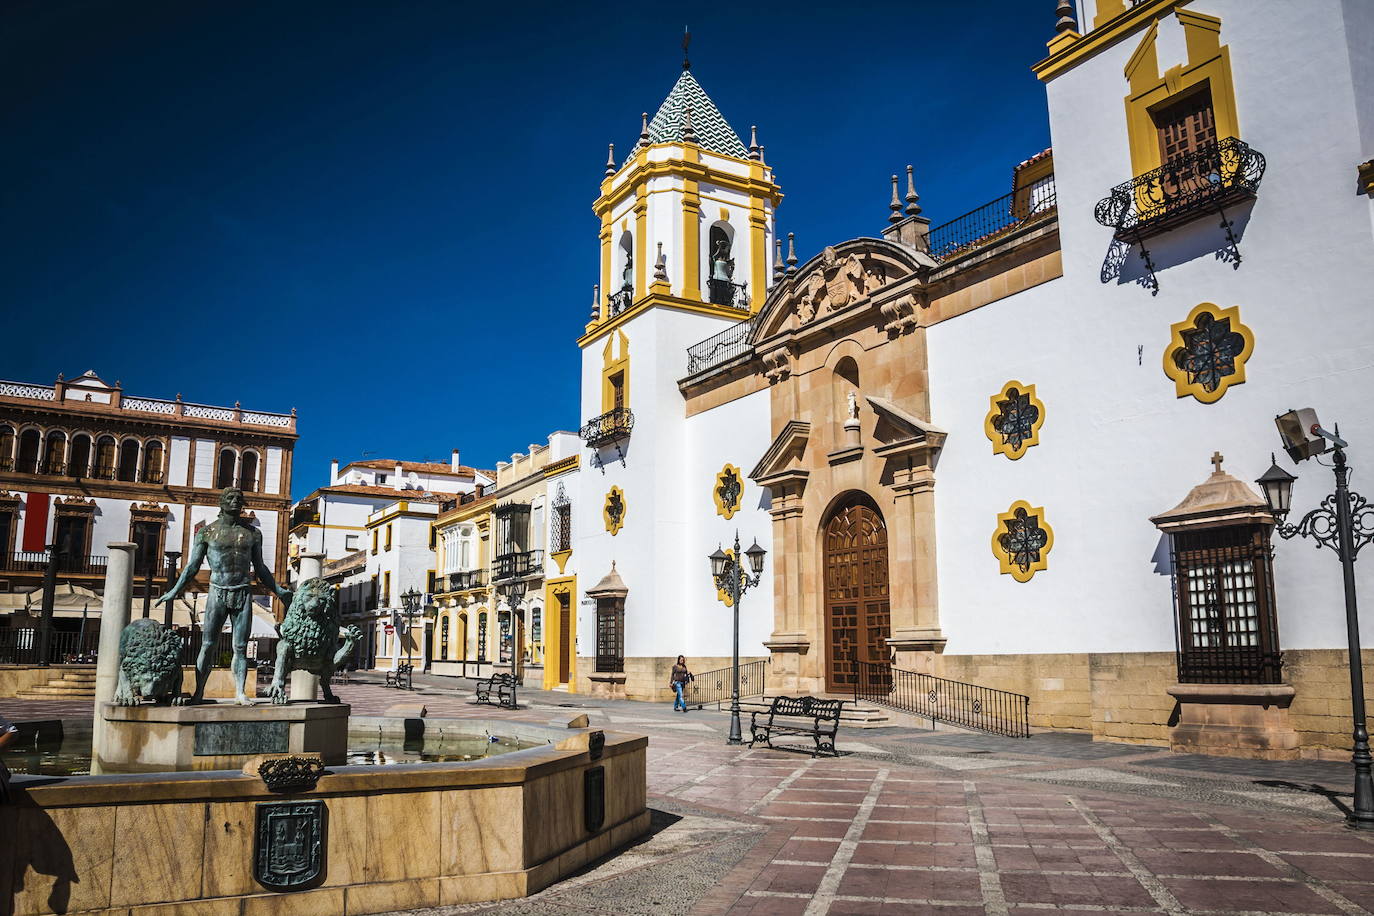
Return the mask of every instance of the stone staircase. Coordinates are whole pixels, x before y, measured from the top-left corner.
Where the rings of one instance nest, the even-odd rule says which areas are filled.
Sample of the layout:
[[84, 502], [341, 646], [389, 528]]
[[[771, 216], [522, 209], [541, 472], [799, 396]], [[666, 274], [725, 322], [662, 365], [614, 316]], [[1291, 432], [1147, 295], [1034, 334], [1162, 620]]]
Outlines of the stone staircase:
[[31, 687], [16, 693], [16, 699], [26, 700], [43, 699], [66, 699], [91, 698], [95, 697], [96, 675], [94, 668], [64, 671], [60, 677], [53, 678], [45, 684]]

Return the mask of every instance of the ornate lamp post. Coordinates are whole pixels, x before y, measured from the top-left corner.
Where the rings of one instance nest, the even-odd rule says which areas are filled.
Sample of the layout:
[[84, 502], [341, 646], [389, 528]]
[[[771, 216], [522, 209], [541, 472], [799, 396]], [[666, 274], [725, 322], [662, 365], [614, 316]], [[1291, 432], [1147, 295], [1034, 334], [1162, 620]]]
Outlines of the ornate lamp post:
[[422, 595], [413, 588], [400, 595], [405, 619], [405, 631], [403, 635], [410, 637], [406, 644], [407, 652], [407, 666], [412, 666], [413, 629], [412, 622], [415, 615], [419, 610]]
[[758, 545], [756, 539], [750, 548], [743, 553], [748, 559], [753, 575], [748, 575], [740, 562], [741, 555], [739, 537], [737, 530], [732, 554], [725, 553], [720, 547], [708, 557], [713, 577], [718, 589], [727, 591], [732, 596], [733, 622], [731, 716], [728, 745], [740, 745], [742, 741], [739, 702], [739, 636], [740, 604], [743, 593], [760, 584], [766, 550]]
[[1310, 408], [1281, 415], [1276, 420], [1285, 448], [1296, 463], [1334, 447], [1335, 494], [1326, 496], [1319, 507], [1308, 512], [1296, 525], [1283, 523], [1291, 507], [1291, 490], [1296, 478], [1271, 461], [1271, 468], [1257, 480], [1276, 522], [1275, 529], [1284, 540], [1299, 536], [1313, 539], [1319, 547], [1329, 547], [1339, 555], [1343, 574], [1353, 721], [1353, 764], [1355, 771], [1354, 804], [1346, 822], [1353, 828], [1374, 829], [1374, 780], [1367, 725], [1355, 583], [1353, 563], [1360, 548], [1374, 539], [1374, 507], [1358, 494], [1348, 490], [1349, 469], [1344, 451], [1347, 443], [1339, 437], [1338, 427], [1333, 434], [1318, 426], [1315, 414]]
[[509, 610], [509, 618], [508, 631], [510, 635], [510, 663], [511, 669], [510, 674], [513, 679], [518, 679], [517, 666], [518, 656], [517, 633], [517, 608], [527, 591], [528, 585], [526, 581], [518, 579], [503, 586], [503, 593], [506, 598]]
[[[168, 562], [165, 572], [165, 588], [170, 589], [171, 584], [175, 581], [177, 570], [177, 562], [181, 555], [181, 551], [165, 551]], [[173, 625], [173, 613], [174, 601], [167, 601], [166, 606], [164, 625], [170, 629]]]

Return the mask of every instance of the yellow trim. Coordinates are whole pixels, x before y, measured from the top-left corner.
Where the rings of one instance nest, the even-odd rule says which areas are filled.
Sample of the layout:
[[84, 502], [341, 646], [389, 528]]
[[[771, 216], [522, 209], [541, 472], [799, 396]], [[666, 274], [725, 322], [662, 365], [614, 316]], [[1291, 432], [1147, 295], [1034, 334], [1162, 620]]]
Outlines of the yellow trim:
[[614, 353], [617, 336], [608, 336], [603, 352], [602, 389], [602, 413], [610, 412], [615, 407], [615, 387], [612, 383], [613, 377], [619, 375], [623, 403], [627, 408], [630, 403], [630, 361], [628, 338], [622, 329], [618, 332], [619, 356]]
[[1175, 14], [1184, 31], [1188, 63], [1167, 68], [1161, 75], [1156, 46], [1158, 34], [1157, 23], [1151, 25], [1123, 69], [1130, 88], [1125, 103], [1133, 175], [1141, 175], [1162, 165], [1157, 129], [1150, 112], [1207, 83], [1210, 91], [1217, 138], [1241, 137], [1228, 47], [1220, 44], [1221, 19], [1179, 9]]
[[388, 551], [392, 549], [393, 539], [393, 531], [391, 523], [387, 523], [384, 530], [384, 550]]
[[[727, 462], [716, 476], [712, 491], [717, 513], [729, 521], [743, 504], [744, 478], [739, 469]], [[725, 478], [727, 474], [732, 474], [739, 485], [739, 493], [734, 503], [728, 506], [725, 502], [722, 493]]]
[[[985, 434], [992, 444], [993, 453], [1004, 455], [1012, 460], [1018, 459], [1031, 447], [1039, 444], [1039, 433], [1045, 419], [1045, 405], [1037, 398], [1034, 385], [1024, 385], [1018, 381], [1012, 379], [1004, 385], [999, 393], [990, 397], [990, 409], [985, 418], [984, 428]], [[1005, 441], [1003, 436], [994, 428], [994, 420], [1001, 413], [1000, 402], [1008, 400], [1012, 388], [1027, 395], [1030, 404], [1037, 409], [1038, 415], [1031, 427], [1031, 434], [1016, 447]]]
[[606, 303], [611, 290], [611, 275], [613, 267], [613, 224], [609, 212], [602, 215], [602, 227], [599, 235], [601, 246], [601, 281], [598, 290], [598, 299], [596, 313], [593, 322], [599, 321], [606, 316]]
[[[749, 177], [744, 177], [715, 168], [708, 163], [681, 158], [670, 158], [660, 161], [648, 162], [647, 147], [640, 150], [631, 160], [633, 167], [624, 180], [612, 188], [603, 181], [602, 194], [594, 204], [594, 210], [599, 216], [609, 211], [632, 194], [642, 197], [644, 184], [651, 179], [662, 177], [676, 177], [715, 185], [748, 194], [752, 198], [769, 201], [776, 207], [784, 197], [779, 186], [766, 178], [763, 167], [751, 167]], [[674, 144], [654, 144], [658, 147]]]
[[546, 478], [578, 467], [580, 463], [580, 455], [574, 455], [569, 457], [547, 465], [543, 469], [543, 474]]
[[642, 295], [648, 288], [646, 281], [646, 263], [649, 257], [647, 233], [648, 224], [647, 217], [648, 206], [646, 188], [642, 184], [635, 189], [636, 199], [633, 211], [636, 220], [634, 249], [635, 291]]
[[565, 571], [565, 567], [573, 552], [571, 548], [566, 550], [551, 553], [550, 557], [557, 563], [559, 575], [563, 575]]
[[[1201, 303], [1192, 310], [1186, 320], [1171, 325], [1171, 340], [1163, 355], [1163, 366], [1165, 374], [1174, 381], [1177, 398], [1192, 396], [1202, 403], [1213, 403], [1220, 399], [1231, 386], [1246, 382], [1245, 363], [1252, 354], [1255, 344], [1253, 333], [1241, 320], [1238, 306], [1223, 309], [1211, 303]], [[1195, 328], [1197, 319], [1205, 312], [1217, 320], [1229, 319], [1231, 331], [1240, 334], [1244, 342], [1242, 352], [1234, 358], [1234, 373], [1219, 379], [1216, 390], [1207, 391], [1200, 382], [1189, 382], [1187, 371], [1177, 365], [1175, 354], [1186, 346], [1183, 334]]]
[[610, 333], [651, 308], [661, 307], [726, 319], [738, 323], [743, 316], [742, 310], [700, 301], [690, 301], [666, 294], [662, 294], [651, 289], [650, 294], [641, 299], [614, 317], [591, 328], [577, 341], [579, 347], [585, 348], [603, 336]]
[[547, 580], [545, 587], [542, 636], [544, 668], [543, 689], [548, 690], [561, 686], [558, 678], [561, 619], [558, 596], [562, 594], [567, 596], [569, 609], [569, 636], [567, 641], [570, 653], [568, 661], [569, 677], [568, 686], [570, 691], [575, 691], [577, 651], [576, 635], [577, 625], [577, 575]]
[[[1006, 512], [998, 514], [996, 527], [990, 541], [992, 552], [998, 560], [1001, 574], [1010, 574], [1017, 582], [1024, 583], [1029, 581], [1037, 572], [1048, 568], [1048, 555], [1054, 544], [1053, 530], [1045, 519], [1043, 507], [1032, 507], [1027, 501], [1019, 500], [1011, 504]], [[1000, 545], [1000, 537], [1007, 532], [1006, 523], [1014, 518], [1018, 510], [1022, 510], [1037, 517], [1039, 526], [1046, 535], [1046, 542], [1039, 552], [1039, 558], [1023, 571], [1020, 566], [1012, 563], [1010, 556]]]
[[761, 308], [768, 291], [768, 267], [771, 255], [769, 251], [767, 238], [768, 222], [767, 214], [761, 206], [751, 204], [748, 222], [749, 228], [751, 266], [750, 277], [750, 312], [756, 315]]
[[[623, 489], [613, 485], [608, 491], [603, 506], [603, 517], [605, 524], [605, 529], [614, 537], [624, 526], [625, 520], [628, 514], [628, 506]], [[610, 507], [613, 496], [618, 497], [621, 507], [621, 512], [618, 519], [614, 519], [610, 511]]]
[[1047, 82], [1065, 71], [1074, 67], [1186, 3], [1190, 0], [1147, 0], [1095, 28], [1077, 41], [1070, 42], [1060, 35], [1048, 42], [1049, 56], [1033, 65], [1031, 69], [1040, 80]]

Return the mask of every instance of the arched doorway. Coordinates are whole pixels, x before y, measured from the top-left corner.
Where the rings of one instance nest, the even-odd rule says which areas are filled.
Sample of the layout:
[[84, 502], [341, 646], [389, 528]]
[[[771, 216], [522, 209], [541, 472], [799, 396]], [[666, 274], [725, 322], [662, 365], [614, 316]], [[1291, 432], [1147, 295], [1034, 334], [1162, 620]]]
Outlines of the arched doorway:
[[825, 524], [822, 534], [825, 592], [826, 648], [826, 683], [829, 691], [846, 692], [853, 689], [857, 676], [856, 660], [885, 664], [889, 659], [886, 641], [890, 634], [890, 617], [887, 534], [882, 514], [870, 498], [861, 493], [854, 493], [840, 501]]

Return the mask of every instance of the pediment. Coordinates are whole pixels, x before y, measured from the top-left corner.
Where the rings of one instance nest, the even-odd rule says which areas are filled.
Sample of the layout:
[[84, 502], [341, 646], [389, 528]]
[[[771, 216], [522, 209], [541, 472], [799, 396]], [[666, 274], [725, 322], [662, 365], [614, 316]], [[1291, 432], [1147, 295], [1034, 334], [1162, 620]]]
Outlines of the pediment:
[[944, 430], [918, 417], [885, 398], [866, 395], [865, 399], [879, 418], [873, 434], [880, 444], [874, 448], [874, 454], [884, 458], [924, 450], [931, 450], [936, 456], [943, 445], [947, 434]]
[[763, 486], [791, 479], [803, 479], [810, 474], [802, 465], [804, 453], [809, 440], [811, 423], [799, 420], [789, 420], [749, 474], [750, 479]]
[[774, 286], [762, 310], [752, 338], [758, 342], [784, 330], [800, 328], [866, 302], [871, 305], [884, 289], [920, 270], [937, 266], [936, 262], [925, 254], [883, 239], [862, 237], [828, 247], [803, 264], [796, 273]]

